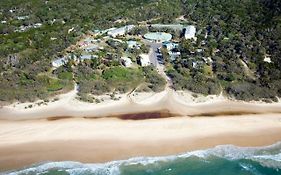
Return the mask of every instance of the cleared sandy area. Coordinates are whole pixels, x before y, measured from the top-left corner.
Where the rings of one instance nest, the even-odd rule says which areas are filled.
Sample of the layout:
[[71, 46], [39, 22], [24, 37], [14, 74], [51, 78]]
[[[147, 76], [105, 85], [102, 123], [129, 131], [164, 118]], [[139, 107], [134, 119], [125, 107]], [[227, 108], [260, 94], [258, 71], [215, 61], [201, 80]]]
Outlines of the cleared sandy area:
[[0, 119], [15, 120], [40, 119], [51, 117], [88, 117], [92, 118], [113, 116], [125, 114], [138, 113], [145, 113], [159, 111], [167, 111], [178, 116], [212, 116], [223, 115], [246, 114], [280, 113], [281, 113], [281, 102], [269, 104], [263, 103], [250, 103], [238, 101], [232, 101], [223, 97], [222, 95], [218, 96], [199, 96], [195, 98], [188, 92], [177, 92], [167, 88], [166, 90], [159, 93], [136, 93], [136, 92], [129, 94], [121, 95], [122, 98], [116, 101], [108, 100], [98, 104], [94, 103], [88, 103], [82, 102], [76, 99], [76, 91], [72, 91], [66, 94], [60, 95], [58, 101], [48, 103], [47, 105], [33, 107], [25, 109], [24, 106], [28, 106], [30, 104], [14, 104], [0, 108]]
[[46, 120], [10, 121], [0, 121], [0, 171], [18, 168], [40, 162], [69, 160], [94, 163], [114, 160], [125, 159], [137, 156], [151, 156], [175, 154], [193, 150], [202, 149], [223, 144], [232, 144], [242, 146], [256, 146], [269, 145], [277, 142], [281, 140], [281, 114], [261, 114], [259, 115], [233, 116], [215, 117], [178, 117], [161, 119], [141, 120], [135, 121], [110, 118], [96, 119], [82, 119], [75, 118], [50, 121]]

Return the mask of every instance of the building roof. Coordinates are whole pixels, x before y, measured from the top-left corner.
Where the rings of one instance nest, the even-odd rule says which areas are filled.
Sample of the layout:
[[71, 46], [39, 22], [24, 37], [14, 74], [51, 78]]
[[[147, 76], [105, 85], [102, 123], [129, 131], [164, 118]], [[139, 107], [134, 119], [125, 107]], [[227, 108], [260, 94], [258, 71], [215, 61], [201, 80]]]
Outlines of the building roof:
[[126, 67], [130, 67], [132, 64], [132, 62], [130, 58], [126, 57], [121, 57], [122, 61], [123, 60]]
[[108, 35], [110, 35], [114, 37], [116, 37], [118, 35], [123, 35], [127, 32], [131, 30], [136, 26], [133, 25], [128, 25], [126, 26], [112, 30], [108, 31]]
[[90, 45], [86, 47], [83, 49], [86, 51], [95, 51], [99, 49], [100, 48], [96, 45]]
[[191, 25], [188, 26], [184, 28], [185, 30], [185, 39], [191, 39], [195, 38], [196, 30], [195, 26]]
[[181, 30], [185, 27], [183, 25], [179, 24], [151, 24], [151, 27], [158, 28], [169, 28], [175, 30]]
[[172, 35], [168, 33], [162, 32], [151, 32], [146, 34], [145, 33], [144, 38], [145, 38], [149, 40], [162, 42], [169, 41], [172, 39]]
[[42, 23], [36, 23], [35, 25], [34, 23], [34, 28], [38, 28], [42, 26]]
[[151, 65], [151, 63], [148, 55], [146, 54], [141, 54], [140, 57], [141, 66], [147, 66]]
[[29, 16], [18, 16], [17, 19], [20, 20], [24, 20], [29, 18]]
[[168, 54], [169, 52], [170, 60], [174, 61], [175, 60], [182, 55], [181, 54], [180, 52], [175, 52], [169, 51]]
[[52, 61], [52, 66], [57, 68], [58, 67], [59, 67], [67, 63], [68, 61], [69, 60], [65, 57], [60, 57], [62, 58], [59, 58], [55, 60]]
[[95, 42], [98, 40], [88, 37], [84, 39], [84, 42], [90, 43]]
[[101, 31], [102, 34], [107, 33], [116, 29], [114, 26], [113, 28], [111, 28]]
[[270, 57], [267, 55], [264, 57], [264, 62], [271, 63], [272, 62]]
[[162, 46], [168, 48], [166, 49], [171, 50], [175, 48], [178, 48], [178, 44], [177, 43], [169, 42], [164, 42], [163, 41]]
[[97, 58], [97, 55], [92, 55], [86, 54], [88, 55], [84, 55], [80, 56], [80, 61], [89, 60]]
[[138, 42], [136, 41], [129, 40], [131, 41], [127, 41], [128, 47], [131, 48], [136, 47], [138, 44]]

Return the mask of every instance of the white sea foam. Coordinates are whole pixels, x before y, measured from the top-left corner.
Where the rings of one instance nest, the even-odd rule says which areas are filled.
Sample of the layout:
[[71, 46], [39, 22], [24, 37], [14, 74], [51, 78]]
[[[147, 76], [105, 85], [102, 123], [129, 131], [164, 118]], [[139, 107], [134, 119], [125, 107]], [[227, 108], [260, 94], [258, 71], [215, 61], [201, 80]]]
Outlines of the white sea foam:
[[253, 156], [253, 158], [267, 160], [273, 160], [279, 162], [281, 162], [281, 153], [274, 155], [261, 155]]
[[[216, 157], [222, 158], [230, 160], [235, 160], [244, 159], [251, 160], [257, 162], [266, 167], [281, 168], [281, 141], [273, 145], [264, 147], [239, 147], [231, 145], [223, 145], [214, 147], [214, 148], [203, 150], [189, 152], [182, 154], [169, 156], [155, 157], [137, 157], [126, 160], [114, 161], [103, 164], [85, 164], [77, 162], [68, 161], [62, 162], [50, 162], [38, 165], [35, 165], [29, 168], [13, 172], [3, 174], [16, 175], [34, 173], [41, 173], [51, 169], [63, 170], [67, 172], [72, 175], [83, 174], [83, 172], [88, 172], [93, 174], [116, 175], [121, 174], [119, 169], [121, 165], [127, 166], [128, 165], [141, 165], [145, 166], [151, 164], [157, 164], [157, 163], [173, 161], [180, 158], [184, 159], [192, 157], [196, 157], [207, 161], [211, 158]], [[240, 164], [244, 169], [249, 168], [246, 164]]]
[[50, 162], [39, 165], [35, 165], [32, 167], [18, 171], [14, 172], [7, 173], [3, 173], [3, 174], [12, 175], [17, 175], [34, 173], [42, 173], [47, 171], [51, 169], [62, 170], [66, 171], [67, 172], [71, 175], [84, 174], [84, 172], [95, 173], [93, 174], [113, 175], [118, 175], [119, 173], [119, 168], [120, 164], [116, 161], [117, 162], [111, 162], [104, 164], [85, 164], [77, 162], [69, 161], [66, 161], [62, 162]]
[[252, 174], [257, 175], [263, 175], [257, 171], [256, 168], [249, 164], [242, 163], [238, 164], [245, 170], [252, 173]]

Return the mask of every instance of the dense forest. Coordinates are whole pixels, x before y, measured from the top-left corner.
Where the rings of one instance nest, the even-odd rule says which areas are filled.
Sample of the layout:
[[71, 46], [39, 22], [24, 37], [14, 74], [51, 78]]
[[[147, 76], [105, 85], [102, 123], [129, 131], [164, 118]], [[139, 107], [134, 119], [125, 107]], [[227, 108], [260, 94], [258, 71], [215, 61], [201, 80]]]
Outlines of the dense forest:
[[[188, 20], [201, 27], [197, 34], [197, 38], [196, 42], [184, 40], [181, 44], [181, 52], [184, 53], [181, 58], [176, 60], [172, 63], [173, 67], [168, 73], [174, 81], [175, 89], [188, 89], [194, 92], [206, 94], [217, 94], [222, 91], [229, 96], [241, 100], [256, 100], [277, 101], [276, 97], [281, 96], [281, 13], [281, 3], [277, 0], [268, 1], [262, 0], [258, 1], [244, 0], [235, 1], [233, 0], [208, 0], [192, 3], [186, 1], [183, 6], [185, 15]], [[191, 65], [196, 59], [198, 64], [196, 67]], [[267, 56], [272, 60], [269, 62], [264, 61]], [[204, 58], [211, 58], [211, 62], [207, 61], [203, 61]], [[196, 52], [196, 49], [202, 49], [204, 52]]]
[[[180, 14], [180, 2], [176, 1], [172, 3], [165, 1], [161, 2], [144, 0], [140, 1], [132, 0], [121, 1], [117, 0], [108, 1], [104, 0], [62, 0], [58, 1], [54, 0], [49, 1], [37, 0], [16, 0], [12, 1], [4, 0], [0, 2], [0, 52], [0, 101], [32, 101], [38, 98], [43, 99], [53, 94], [61, 93], [72, 89], [73, 85], [72, 79], [65, 79], [55, 73], [50, 72], [52, 59], [63, 54], [65, 49], [76, 42], [82, 34], [95, 29], [104, 29], [112, 27], [117, 19], [124, 19], [129, 24], [135, 24], [139, 21], [147, 20], [153, 18], [172, 19]], [[72, 71], [67, 65], [63, 70]], [[41, 24], [41, 27], [35, 28], [36, 24]], [[24, 31], [18, 31], [25, 26]], [[70, 29], [73, 29], [70, 33]]]
[[[134, 88], [135, 84], [133, 80], [152, 83], [156, 81], [163, 83], [155, 74], [154, 70], [147, 69], [141, 70], [125, 70], [119, 75], [128, 74], [128, 80], [112, 80], [110, 74], [116, 73], [118, 79], [118, 72], [123, 69], [116, 66], [106, 72], [98, 74], [104, 81], [89, 81], [89, 76], [98, 73], [93, 69], [94, 64], [80, 64], [75, 71], [69, 64], [55, 71], [51, 70], [51, 60], [64, 54], [66, 48], [78, 41], [83, 34], [96, 29], [105, 29], [115, 26], [129, 24], [136, 24], [140, 22], [149, 20], [149, 23], [174, 23], [176, 18], [182, 15], [187, 19], [188, 23], [197, 26], [197, 41], [181, 40], [180, 45], [181, 58], [170, 62], [167, 66], [167, 74], [171, 77], [174, 89], [187, 89], [196, 93], [209, 94], [216, 94], [223, 92], [230, 97], [243, 100], [256, 100], [265, 99], [269, 101], [276, 101], [277, 96], [281, 97], [281, 2], [277, 0], [205, 0], [201, 1], [191, 0], [176, 0], [172, 1], [164, 0], [114, 0], [110, 1], [102, 0], [52, 0], [46, 1], [40, 0], [1, 0], [0, 6], [0, 101], [33, 101], [39, 98], [44, 99], [56, 94], [68, 91], [73, 88], [73, 79], [80, 82], [81, 92], [93, 92], [97, 94], [105, 92], [108, 87], [104, 87], [115, 81], [121, 81], [121, 84], [132, 80], [128, 87]], [[206, 63], [202, 58], [211, 58], [212, 62]], [[263, 61], [266, 56], [270, 57], [271, 63]], [[197, 67], [193, 65], [194, 60], [198, 62]], [[120, 23], [114, 23], [120, 19], [124, 21]], [[203, 49], [203, 52], [196, 52], [197, 49]], [[155, 76], [159, 80], [152, 80]], [[150, 87], [154, 90], [158, 87]]]

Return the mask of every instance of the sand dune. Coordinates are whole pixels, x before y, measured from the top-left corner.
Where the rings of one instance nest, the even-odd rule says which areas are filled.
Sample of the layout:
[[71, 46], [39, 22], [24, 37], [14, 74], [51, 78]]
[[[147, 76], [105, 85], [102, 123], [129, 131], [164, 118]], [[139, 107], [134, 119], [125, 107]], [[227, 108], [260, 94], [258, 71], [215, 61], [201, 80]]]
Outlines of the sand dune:
[[58, 116], [66, 117], [64, 116], [75, 117], [104, 117], [132, 113], [140, 113], [164, 110], [182, 116], [206, 116], [242, 114], [251, 114], [274, 113], [281, 113], [281, 103], [265, 104], [267, 103], [249, 103], [238, 101], [232, 101], [221, 96], [205, 97], [199, 102], [191, 98], [191, 95], [183, 95], [182, 93], [176, 92], [170, 89], [166, 89], [165, 91], [158, 93], [134, 93], [129, 95], [125, 95], [118, 101], [107, 101], [100, 104], [94, 104], [82, 102], [75, 99], [76, 92], [72, 92], [62, 95], [59, 101], [50, 103], [46, 106], [38, 106], [28, 109], [23, 108], [24, 104], [21, 104], [15, 107], [12, 105], [3, 107], [0, 111], [0, 119], [16, 120], [37, 119], [41, 119], [53, 116], [60, 117]]

